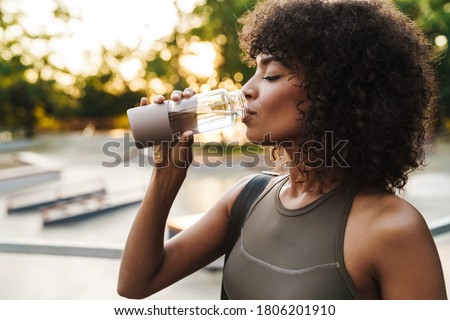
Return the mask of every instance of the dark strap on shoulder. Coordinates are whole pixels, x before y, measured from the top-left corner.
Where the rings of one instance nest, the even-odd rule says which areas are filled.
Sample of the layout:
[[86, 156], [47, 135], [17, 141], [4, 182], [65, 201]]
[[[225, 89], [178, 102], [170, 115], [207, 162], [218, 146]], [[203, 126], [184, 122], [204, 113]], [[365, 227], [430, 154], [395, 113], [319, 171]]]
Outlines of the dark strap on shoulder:
[[[271, 175], [262, 173], [255, 176], [246, 184], [241, 192], [236, 199], [232, 208], [226, 237], [225, 250], [225, 255], [224, 266], [227, 261], [228, 257], [240, 235], [240, 232], [246, 218], [252, 205], [265, 188], [273, 176]], [[222, 282], [221, 295], [221, 300], [227, 300], [229, 299], [224, 289], [223, 283]]]

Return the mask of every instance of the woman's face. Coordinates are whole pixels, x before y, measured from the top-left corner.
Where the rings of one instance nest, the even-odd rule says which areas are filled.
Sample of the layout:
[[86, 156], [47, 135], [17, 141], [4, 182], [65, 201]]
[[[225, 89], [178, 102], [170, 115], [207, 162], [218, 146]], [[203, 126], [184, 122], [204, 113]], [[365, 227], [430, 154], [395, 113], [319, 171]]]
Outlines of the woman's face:
[[[247, 127], [246, 135], [249, 140], [255, 143], [260, 143], [264, 145], [273, 145], [280, 144], [286, 147], [293, 143], [296, 145], [300, 139], [300, 129], [302, 124], [299, 110], [306, 112], [308, 107], [306, 90], [302, 87], [303, 80], [297, 75], [295, 75], [294, 70], [285, 65], [274, 56], [261, 54], [256, 58], [257, 68], [255, 74], [243, 87], [242, 89], [248, 100], [248, 111], [242, 120]], [[303, 101], [306, 103], [298, 104]]]

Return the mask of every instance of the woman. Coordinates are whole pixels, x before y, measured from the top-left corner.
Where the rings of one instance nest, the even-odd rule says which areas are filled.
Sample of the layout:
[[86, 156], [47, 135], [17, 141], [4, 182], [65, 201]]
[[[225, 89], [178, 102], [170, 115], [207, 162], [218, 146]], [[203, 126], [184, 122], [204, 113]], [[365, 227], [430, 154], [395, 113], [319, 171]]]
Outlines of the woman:
[[[420, 31], [392, 5], [383, 1], [337, 0], [333, 1], [269, 0], [260, 2], [241, 19], [240, 43], [247, 61], [256, 62], [256, 73], [242, 88], [248, 100], [248, 110], [244, 118], [247, 138], [255, 143], [282, 148], [288, 159], [286, 163], [288, 174], [272, 180], [250, 212], [224, 268], [224, 287], [230, 299], [446, 299], [446, 291], [439, 257], [425, 221], [415, 208], [394, 194], [406, 185], [407, 174], [423, 163], [425, 131], [433, 101], [432, 49]], [[118, 285], [119, 294], [132, 298], [147, 297], [212, 262], [223, 254], [231, 208], [250, 177], [238, 183], [215, 204], [198, 223], [164, 243], [165, 222], [172, 203], [185, 178], [191, 157], [192, 131], [184, 133], [171, 151], [155, 149], [156, 163], [148, 189], [130, 233], [123, 256]], [[193, 91], [172, 92], [172, 100], [190, 97]], [[154, 100], [159, 103], [165, 99], [160, 96]], [[140, 105], [148, 104], [147, 99], [143, 98]]]

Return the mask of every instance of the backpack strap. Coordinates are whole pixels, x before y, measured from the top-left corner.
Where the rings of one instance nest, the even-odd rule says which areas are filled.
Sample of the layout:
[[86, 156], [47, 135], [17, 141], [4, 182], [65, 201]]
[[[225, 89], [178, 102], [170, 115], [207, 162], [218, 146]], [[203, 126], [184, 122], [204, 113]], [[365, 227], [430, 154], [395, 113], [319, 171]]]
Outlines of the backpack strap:
[[[258, 197], [262, 192], [275, 174], [262, 172], [262, 173], [257, 175], [250, 180], [244, 187], [236, 199], [232, 208], [226, 237], [225, 250], [225, 255], [224, 266], [227, 261], [228, 257], [240, 235], [241, 229], [248, 214], [250, 209]], [[221, 296], [221, 300], [227, 300], [229, 299], [226, 293], [222, 281]]]

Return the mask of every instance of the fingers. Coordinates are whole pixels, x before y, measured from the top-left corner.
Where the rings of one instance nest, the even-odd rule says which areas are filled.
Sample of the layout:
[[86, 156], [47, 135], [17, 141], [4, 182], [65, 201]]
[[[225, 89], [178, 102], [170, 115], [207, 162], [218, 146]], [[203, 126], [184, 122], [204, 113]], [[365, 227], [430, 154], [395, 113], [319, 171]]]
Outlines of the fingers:
[[[186, 88], [184, 91], [178, 90], [174, 90], [171, 95], [170, 99], [174, 101], [178, 101], [182, 99], [183, 98], [189, 98], [196, 94], [194, 90], [190, 88]], [[165, 99], [163, 95], [158, 95], [154, 98], [153, 102], [159, 104], [160, 104], [164, 103]], [[144, 106], [149, 104], [149, 102], [147, 98], [146, 97], [142, 97], [140, 101], [140, 106]]]
[[174, 101], [179, 101], [182, 97], [182, 92], [179, 90], [174, 90], [171, 95], [170, 99]]
[[183, 168], [187, 169], [191, 163], [193, 158], [192, 147], [194, 139], [193, 138], [194, 132], [190, 130], [183, 133], [180, 138], [176, 145], [177, 146], [173, 149], [172, 158], [175, 165], [179, 168]]
[[190, 165], [193, 159], [193, 154], [192, 147], [194, 140], [194, 132], [190, 130], [183, 133], [178, 141], [176, 141], [169, 143], [165, 142], [154, 146], [153, 147], [155, 166], [161, 168], [169, 168], [169, 167], [181, 169], [187, 169]]
[[[159, 104], [164, 102], [165, 100], [164, 96], [160, 95], [156, 96], [153, 101], [155, 102], [153, 103], [159, 103]], [[144, 106], [149, 104], [149, 102], [147, 98], [146, 97], [142, 97], [140, 101], [140, 106]]]
[[164, 96], [160, 95], [158, 95], [154, 98], [153, 102], [155, 103], [159, 103], [158, 104], [164, 103], [165, 99]]
[[193, 139], [194, 132], [191, 130], [187, 130], [189, 131], [184, 132], [181, 136], [179, 140], [180, 143], [186, 143], [191, 144]]
[[[190, 88], [186, 88], [184, 91], [178, 90], [174, 90], [171, 94], [170, 99], [174, 101], [178, 101], [182, 99], [183, 98], [189, 98], [196, 94], [194, 90]], [[162, 95], [157, 95], [152, 102], [160, 104], [164, 102], [165, 100], [164, 96]], [[140, 102], [140, 106], [148, 105], [149, 103], [147, 98], [143, 97]]]
[[149, 104], [148, 99], [144, 97], [142, 97], [140, 101], [140, 106], [144, 106]]
[[190, 88], [186, 88], [183, 92], [182, 94], [184, 98], [189, 98], [193, 96], [194, 94], [195, 96], [195, 92], [194, 90]]
[[170, 99], [174, 101], [178, 101], [183, 98], [189, 98], [196, 94], [194, 90], [190, 88], [186, 88], [184, 91], [178, 90], [174, 90], [171, 95]]

